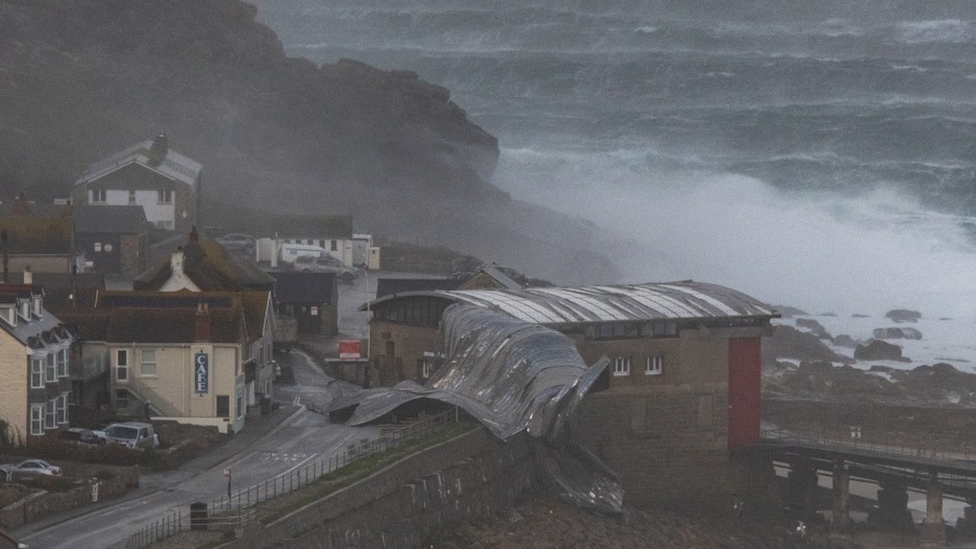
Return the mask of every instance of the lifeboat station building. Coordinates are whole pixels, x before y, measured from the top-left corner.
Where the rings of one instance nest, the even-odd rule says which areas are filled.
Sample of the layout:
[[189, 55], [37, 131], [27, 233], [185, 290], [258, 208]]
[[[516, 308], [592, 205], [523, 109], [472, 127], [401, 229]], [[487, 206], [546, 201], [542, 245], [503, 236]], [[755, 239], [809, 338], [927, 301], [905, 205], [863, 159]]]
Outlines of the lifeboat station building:
[[542, 324], [573, 338], [585, 363], [593, 364], [606, 355], [611, 361], [602, 379], [585, 398], [572, 426], [572, 435], [622, 477], [626, 501], [655, 504], [726, 504], [732, 494], [748, 496], [751, 478], [732, 458], [734, 450], [760, 439], [761, 337], [771, 331], [770, 319], [780, 316], [772, 307], [728, 287], [692, 281], [661, 283], [484, 290], [420, 291], [387, 295], [368, 304], [371, 311], [368, 380], [373, 385], [391, 386], [408, 378], [423, 383], [444, 360], [439, 325], [444, 309], [457, 302], [498, 310], [523, 321]]

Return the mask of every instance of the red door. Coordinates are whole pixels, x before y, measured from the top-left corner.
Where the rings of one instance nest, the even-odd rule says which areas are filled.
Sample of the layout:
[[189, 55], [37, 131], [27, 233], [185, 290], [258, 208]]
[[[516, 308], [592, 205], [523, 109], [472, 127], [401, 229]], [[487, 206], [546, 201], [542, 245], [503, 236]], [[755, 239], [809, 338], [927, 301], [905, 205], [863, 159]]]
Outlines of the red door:
[[729, 340], [728, 422], [728, 448], [733, 450], [749, 443], [757, 442], [760, 438], [761, 390], [761, 350], [759, 337], [751, 338], [733, 338]]

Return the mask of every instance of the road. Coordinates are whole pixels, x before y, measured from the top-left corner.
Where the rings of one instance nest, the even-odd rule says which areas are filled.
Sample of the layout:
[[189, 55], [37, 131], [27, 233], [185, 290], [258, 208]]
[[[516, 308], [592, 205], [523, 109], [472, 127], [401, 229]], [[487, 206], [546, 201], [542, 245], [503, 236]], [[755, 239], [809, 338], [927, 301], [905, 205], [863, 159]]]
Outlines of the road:
[[306, 408], [306, 404], [328, 402], [338, 389], [337, 382], [326, 376], [308, 356], [298, 350], [277, 359], [292, 368], [296, 375], [295, 385], [276, 385], [276, 399], [294, 411], [289, 418], [259, 438], [246, 440], [247, 428], [222, 446], [172, 471], [142, 473], [139, 489], [120, 499], [91, 506], [89, 512], [68, 518], [56, 517], [15, 530], [12, 534], [34, 549], [89, 548], [105, 547], [126, 538], [140, 528], [164, 516], [169, 511], [179, 509], [188, 514], [188, 504], [199, 501], [210, 502], [212, 498], [227, 494], [228, 480], [223, 471], [230, 468], [232, 490], [236, 491], [262, 482], [343, 449], [350, 442], [377, 436], [377, 429], [329, 424], [327, 418]]

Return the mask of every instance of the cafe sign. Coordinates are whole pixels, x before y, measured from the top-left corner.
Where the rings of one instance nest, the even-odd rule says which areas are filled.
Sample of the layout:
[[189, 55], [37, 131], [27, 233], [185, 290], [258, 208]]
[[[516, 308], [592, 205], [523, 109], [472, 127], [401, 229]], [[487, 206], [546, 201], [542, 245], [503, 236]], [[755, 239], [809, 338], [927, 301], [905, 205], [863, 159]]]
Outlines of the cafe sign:
[[199, 352], [194, 355], [194, 375], [195, 393], [202, 394], [208, 393], [209, 389], [209, 356], [205, 353]]

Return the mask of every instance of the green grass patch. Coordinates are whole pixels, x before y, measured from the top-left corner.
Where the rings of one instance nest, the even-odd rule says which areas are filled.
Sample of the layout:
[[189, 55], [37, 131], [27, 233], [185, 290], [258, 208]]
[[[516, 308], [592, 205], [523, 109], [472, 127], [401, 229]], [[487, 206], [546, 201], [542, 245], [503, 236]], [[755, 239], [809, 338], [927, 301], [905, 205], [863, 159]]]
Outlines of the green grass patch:
[[321, 476], [309, 485], [290, 493], [268, 501], [257, 506], [258, 519], [264, 524], [268, 524], [308, 504], [319, 500], [338, 490], [350, 485], [415, 452], [455, 438], [472, 430], [480, 424], [463, 422], [451, 424], [428, 435], [407, 440], [395, 448], [356, 460], [341, 468]]

